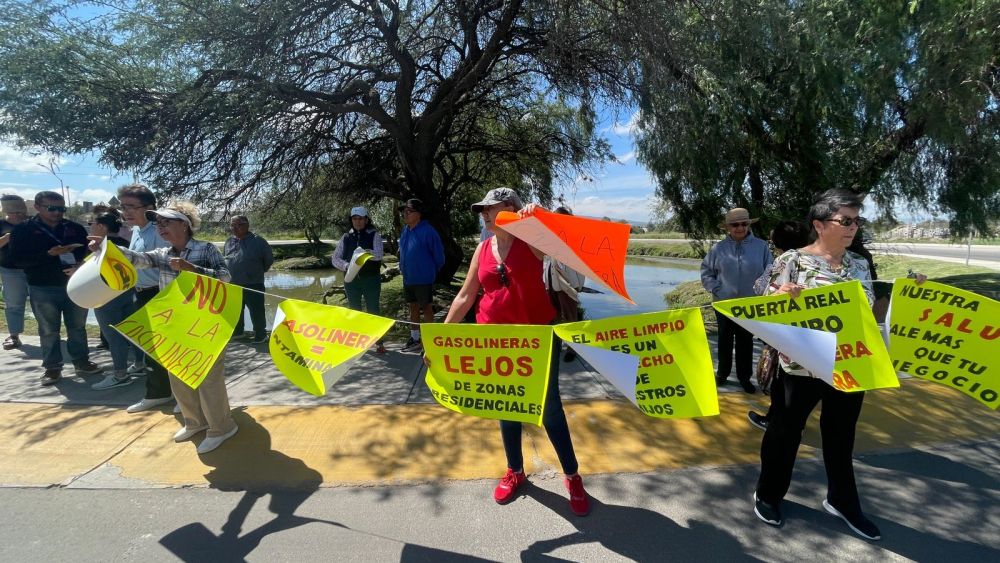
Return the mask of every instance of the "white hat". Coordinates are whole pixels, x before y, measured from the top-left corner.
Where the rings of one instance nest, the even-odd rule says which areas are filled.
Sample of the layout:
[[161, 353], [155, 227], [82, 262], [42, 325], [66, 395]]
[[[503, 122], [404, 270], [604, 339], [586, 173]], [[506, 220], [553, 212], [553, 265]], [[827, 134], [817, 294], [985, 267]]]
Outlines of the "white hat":
[[190, 227], [192, 227], [191, 219], [185, 214], [175, 209], [169, 208], [163, 208], [165, 209], [149, 210], [144, 213], [148, 221], [155, 222], [157, 218], [174, 219], [182, 220]]
[[351, 208], [350, 217], [358, 216], [363, 217], [368, 217], [368, 213], [365, 207], [360, 206]]
[[353, 281], [363, 265], [374, 256], [370, 252], [358, 246], [354, 251], [347, 271], [344, 278], [345, 284]]

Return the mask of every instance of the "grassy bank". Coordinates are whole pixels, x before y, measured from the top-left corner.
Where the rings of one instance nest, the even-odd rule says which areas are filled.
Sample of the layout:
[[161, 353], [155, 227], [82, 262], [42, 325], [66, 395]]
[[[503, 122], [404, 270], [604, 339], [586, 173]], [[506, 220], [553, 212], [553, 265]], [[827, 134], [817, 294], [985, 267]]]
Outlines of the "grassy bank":
[[[996, 271], [978, 267], [967, 267], [963, 265], [935, 260], [921, 259], [895, 255], [876, 255], [875, 262], [879, 279], [887, 280], [906, 277], [910, 270], [927, 275], [929, 279], [990, 297], [995, 299], [1000, 293], [1000, 276]], [[681, 283], [672, 291], [667, 293], [664, 298], [669, 308], [702, 307], [711, 303], [711, 297], [698, 280]], [[701, 310], [707, 326], [714, 330], [715, 318], [713, 310], [706, 308]]]

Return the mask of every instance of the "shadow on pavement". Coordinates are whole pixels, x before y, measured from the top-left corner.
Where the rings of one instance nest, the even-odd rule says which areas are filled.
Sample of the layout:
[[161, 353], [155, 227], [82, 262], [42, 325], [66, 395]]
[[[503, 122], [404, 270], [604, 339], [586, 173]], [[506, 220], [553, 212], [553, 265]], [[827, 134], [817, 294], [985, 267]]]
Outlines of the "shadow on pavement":
[[704, 561], [757, 560], [748, 555], [739, 540], [727, 532], [708, 523], [692, 520], [686, 529], [662, 514], [645, 508], [606, 504], [591, 495], [591, 514], [585, 517], [577, 517], [570, 511], [566, 497], [535, 486], [529, 481], [526, 485], [525, 494], [564, 518], [578, 530], [558, 538], [535, 542], [521, 552], [522, 562], [564, 560], [550, 554], [561, 547], [597, 542], [607, 549], [631, 560], [639, 561], [700, 560]]
[[[343, 529], [349, 528], [337, 522], [301, 516], [295, 513], [307, 499], [317, 491], [322, 481], [322, 475], [300, 460], [271, 449], [271, 438], [266, 429], [244, 411], [235, 411], [234, 418], [241, 429], [235, 438], [242, 442], [241, 448], [221, 448], [200, 457], [206, 464], [214, 467], [205, 477], [213, 488], [232, 491], [246, 489], [242, 497], [231, 512], [219, 535], [215, 534], [200, 522], [191, 523], [169, 533], [159, 541], [162, 545], [183, 561], [207, 560], [228, 561], [242, 561], [259, 546], [268, 535], [312, 523], [326, 524]], [[242, 534], [245, 521], [258, 500], [269, 495], [268, 509], [275, 517], [254, 530]]]

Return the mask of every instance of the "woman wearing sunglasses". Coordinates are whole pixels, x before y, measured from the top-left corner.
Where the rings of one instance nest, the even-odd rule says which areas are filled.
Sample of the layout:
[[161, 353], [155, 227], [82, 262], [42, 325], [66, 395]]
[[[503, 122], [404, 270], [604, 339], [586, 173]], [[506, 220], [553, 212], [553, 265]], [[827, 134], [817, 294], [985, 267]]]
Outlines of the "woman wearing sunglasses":
[[[155, 224], [158, 235], [171, 246], [140, 252], [122, 248], [122, 253], [136, 268], [157, 270], [159, 274], [159, 289], [163, 289], [176, 279], [181, 271], [189, 271], [229, 283], [231, 276], [221, 251], [212, 243], [194, 239], [194, 231], [201, 225], [197, 208], [189, 202], [179, 202], [162, 209], [144, 211], [146, 219]], [[174, 434], [174, 442], [188, 441], [204, 431], [206, 436], [196, 448], [197, 454], [205, 454], [214, 450], [238, 432], [238, 427], [232, 416], [225, 382], [224, 353], [219, 356], [199, 387], [194, 390], [175, 377], [168, 378], [173, 395], [177, 401], [184, 426]], [[91, 237], [91, 249], [96, 250], [101, 237]]]
[[[534, 204], [523, 205], [514, 189], [498, 188], [489, 191], [481, 202], [472, 205], [472, 210], [481, 215], [486, 229], [494, 235], [481, 242], [474, 253], [465, 282], [452, 303], [445, 321], [449, 323], [460, 322], [475, 302], [481, 288], [483, 292], [476, 314], [478, 324], [520, 324], [547, 325], [554, 321], [556, 312], [545, 289], [542, 274], [543, 254], [526, 243], [495, 227], [496, 215], [502, 211], [516, 212], [522, 216], [531, 215], [538, 207]], [[570, 495], [570, 506], [575, 515], [584, 516], [589, 513], [589, 501], [578, 472], [578, 464], [560, 397], [558, 381], [560, 340], [556, 337], [552, 348], [550, 376], [544, 409], [543, 424], [560, 461], [565, 476], [565, 483]], [[515, 499], [516, 489], [525, 482], [521, 441], [522, 426], [520, 422], [500, 421], [500, 429], [508, 466], [504, 475], [494, 490], [494, 500], [501, 505]]]
[[[828, 482], [828, 491], [822, 504], [826, 511], [844, 520], [853, 532], [868, 540], [880, 540], [879, 528], [863, 514], [857, 489], [852, 460], [856, 427], [866, 393], [839, 391], [799, 365], [779, 354], [779, 375], [784, 383], [784, 407], [773, 414], [764, 434], [761, 447], [761, 471], [754, 496], [756, 517], [771, 525], [780, 527], [783, 523], [779, 506], [788, 489], [803, 429], [810, 414], [819, 402], [823, 402], [820, 420], [823, 456]], [[861, 281], [869, 305], [874, 301], [869, 263], [861, 256], [847, 250], [857, 231], [867, 221], [859, 216], [863, 197], [848, 190], [836, 189], [822, 193], [807, 214], [812, 243], [798, 250], [789, 250], [776, 259], [765, 294], [789, 294], [796, 299], [802, 290], [855, 280]], [[782, 274], [787, 271], [795, 272], [792, 279], [785, 280]], [[918, 276], [917, 283], [922, 283], [926, 277]]]

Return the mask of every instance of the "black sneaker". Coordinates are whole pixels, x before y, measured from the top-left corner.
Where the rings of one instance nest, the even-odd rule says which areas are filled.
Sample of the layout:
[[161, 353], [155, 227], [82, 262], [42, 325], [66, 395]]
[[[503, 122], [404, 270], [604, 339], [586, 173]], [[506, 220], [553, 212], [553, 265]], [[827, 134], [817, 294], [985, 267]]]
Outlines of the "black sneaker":
[[74, 362], [74, 366], [75, 370], [78, 375], [89, 375], [102, 373], [103, 369], [95, 363], [89, 360], [81, 360], [83, 361]]
[[783, 526], [783, 520], [778, 507], [767, 503], [757, 498], [756, 491], [753, 496], [755, 502], [754, 511], [755, 515], [762, 521], [772, 526], [779, 527]]
[[842, 519], [849, 527], [854, 532], [860, 536], [869, 540], [877, 541], [881, 539], [880, 531], [877, 526], [863, 515], [860, 511], [856, 514], [849, 517], [842, 513], [830, 504], [828, 500], [824, 499], [823, 504], [824, 509], [829, 513]]
[[563, 357], [563, 362], [570, 362], [574, 361], [577, 357], [576, 351], [569, 347], [564, 354]]
[[750, 381], [741, 381], [740, 384], [745, 393], [751, 394], [755, 394], [757, 389]]
[[61, 369], [46, 369], [43, 376], [40, 380], [41, 386], [49, 386], [53, 385], [61, 380]]
[[724, 378], [716, 377], [715, 379], [717, 387], [721, 388], [721, 387], [727, 383], [728, 378]]
[[410, 337], [402, 349], [403, 351], [418, 350], [422, 345], [421, 340]]
[[259, 344], [269, 342], [269, 335], [266, 334], [258, 336], [256, 335], [252, 337], [251, 343], [255, 344]]
[[749, 411], [747, 417], [750, 423], [757, 428], [761, 430], [766, 431], [768, 423], [768, 418], [753, 411]]

